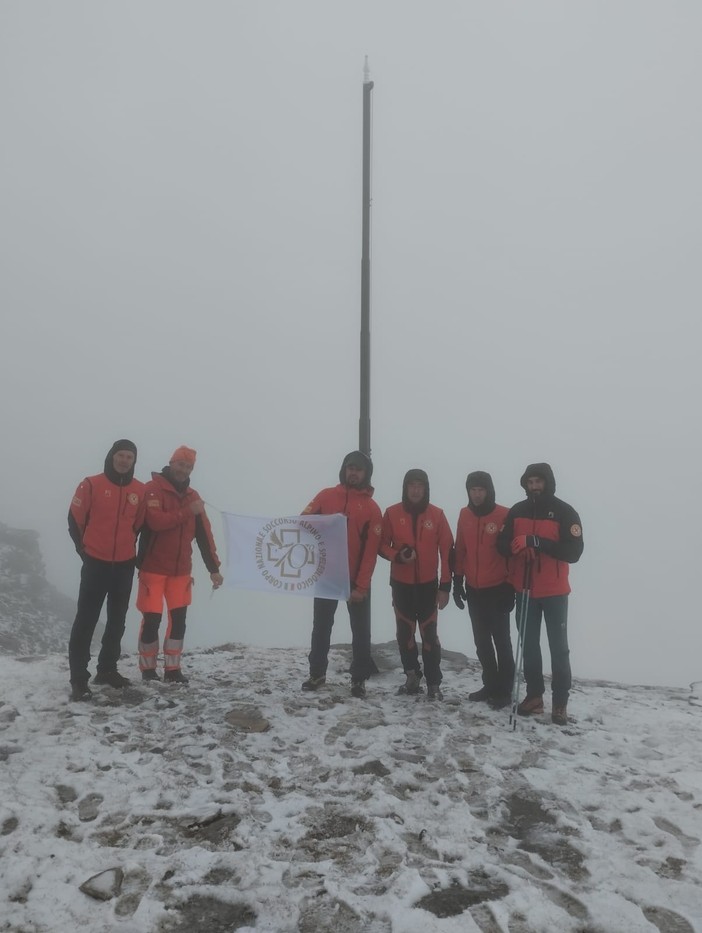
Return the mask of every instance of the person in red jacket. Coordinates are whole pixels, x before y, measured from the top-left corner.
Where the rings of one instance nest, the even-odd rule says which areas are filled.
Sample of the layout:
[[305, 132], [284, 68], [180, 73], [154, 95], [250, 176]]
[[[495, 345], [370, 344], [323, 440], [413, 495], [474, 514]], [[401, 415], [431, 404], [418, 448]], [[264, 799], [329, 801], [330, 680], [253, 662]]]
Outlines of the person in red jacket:
[[542, 714], [544, 687], [540, 638], [542, 616], [546, 626], [552, 665], [552, 721], [560, 726], [568, 723], [567, 706], [571, 684], [571, 671], [567, 633], [567, 615], [569, 586], [569, 565], [578, 561], [583, 551], [582, 525], [578, 514], [573, 507], [555, 496], [556, 483], [552, 469], [548, 463], [534, 463], [527, 467], [520, 481], [527, 497], [510, 509], [498, 538], [498, 551], [510, 559], [510, 578], [517, 592], [517, 614], [528, 594], [524, 636], [524, 674], [526, 685], [526, 697], [518, 708], [518, 713], [525, 716]]
[[390, 581], [396, 624], [396, 635], [406, 682], [400, 689], [402, 693], [415, 694], [419, 692], [422, 673], [414, 631], [418, 625], [422, 641], [422, 657], [429, 699], [442, 699], [441, 645], [438, 636], [438, 609], [443, 610], [447, 604], [451, 587], [450, 558], [453, 546], [453, 536], [443, 511], [430, 503], [429, 478], [423, 469], [410, 469], [403, 478], [402, 501], [389, 507], [384, 514], [380, 554], [391, 562]]
[[[343, 460], [339, 475], [339, 485], [321, 490], [301, 513], [326, 515], [340, 513], [347, 515], [348, 554], [351, 591], [348, 606], [352, 635], [351, 691], [353, 696], [362, 698], [366, 696], [365, 682], [372, 672], [370, 606], [368, 597], [381, 537], [382, 517], [380, 510], [373, 498], [373, 488], [370, 484], [373, 468], [372, 460], [361, 451], [351, 451]], [[338, 601], [320, 598], [314, 598], [313, 623], [309, 661], [309, 678], [301, 684], [304, 691], [314, 691], [325, 685], [331, 634]]]
[[484, 471], [475, 471], [468, 474], [466, 481], [469, 505], [461, 510], [457, 526], [453, 586], [453, 598], [458, 608], [462, 610], [467, 602], [477, 655], [482, 667], [483, 688], [469, 694], [470, 701], [486, 701], [495, 709], [509, 705], [514, 674], [514, 662], [509, 617], [515, 601], [514, 589], [508, 581], [508, 560], [497, 552], [497, 537], [508, 512], [506, 507], [496, 504], [494, 486], [491, 475]]
[[138, 641], [139, 663], [143, 681], [159, 680], [157, 669], [160, 625], [164, 601], [168, 611], [168, 623], [163, 642], [164, 664], [164, 682], [187, 684], [188, 680], [180, 670], [186, 624], [187, 606], [191, 604], [192, 578], [192, 541], [196, 540], [214, 589], [220, 588], [223, 580], [210, 524], [202, 499], [190, 485], [190, 475], [196, 462], [196, 451], [183, 445], [175, 450], [168, 465], [159, 473], [154, 473], [144, 492], [143, 524], [138, 553], [139, 579], [137, 607], [143, 614]]
[[69, 533], [83, 562], [77, 610], [69, 641], [71, 700], [88, 700], [92, 696], [88, 686], [91, 641], [104, 603], [107, 598], [107, 618], [93, 683], [122, 688], [130, 682], [117, 671], [134, 573], [138, 514], [143, 495], [144, 484], [134, 478], [137, 449], [132, 440], [122, 439], [115, 442], [106, 456], [103, 473], [85, 478], [79, 485], [72, 500], [68, 517]]

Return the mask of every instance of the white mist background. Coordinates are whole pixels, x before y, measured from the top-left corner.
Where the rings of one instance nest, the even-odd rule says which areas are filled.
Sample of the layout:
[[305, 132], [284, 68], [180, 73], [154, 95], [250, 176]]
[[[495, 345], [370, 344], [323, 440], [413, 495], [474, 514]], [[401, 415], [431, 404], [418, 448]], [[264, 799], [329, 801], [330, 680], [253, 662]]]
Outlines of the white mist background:
[[[70, 498], [81, 477], [98, 472], [114, 439], [127, 436], [139, 445], [137, 476], [147, 480], [182, 442], [199, 450], [192, 483], [208, 502], [221, 552], [225, 541], [215, 508], [259, 516], [299, 511], [321, 487], [335, 484], [343, 455], [358, 445], [362, 67], [368, 54], [373, 90], [372, 329], [372, 452], [377, 500], [383, 509], [399, 499], [403, 474], [413, 466], [428, 470], [432, 496], [455, 528], [468, 471], [491, 471], [499, 501], [509, 506], [523, 495], [517, 482], [527, 462], [546, 460], [554, 467], [558, 494], [580, 511], [586, 552], [573, 570], [569, 625], [574, 676], [681, 686], [702, 677], [702, 630], [698, 608], [700, 255], [702, 128], [698, 97], [702, 68], [697, 46], [702, 10], [691, 4], [456, 3], [256, 4], [157, 2], [101, 5], [8, 0], [0, 11], [0, 113], [5, 137], [0, 157], [1, 457], [0, 522], [38, 529], [50, 581], [76, 596], [80, 565], [65, 529]], [[308, 647], [312, 602], [209, 588], [197, 555], [197, 586], [185, 645], [237, 642]], [[394, 638], [386, 565], [380, 561], [373, 585], [373, 639]], [[473, 654], [469, 620], [451, 604], [439, 618], [443, 646]], [[334, 640], [350, 639], [344, 607], [337, 614]], [[123, 648], [135, 648], [137, 617], [132, 611]]]

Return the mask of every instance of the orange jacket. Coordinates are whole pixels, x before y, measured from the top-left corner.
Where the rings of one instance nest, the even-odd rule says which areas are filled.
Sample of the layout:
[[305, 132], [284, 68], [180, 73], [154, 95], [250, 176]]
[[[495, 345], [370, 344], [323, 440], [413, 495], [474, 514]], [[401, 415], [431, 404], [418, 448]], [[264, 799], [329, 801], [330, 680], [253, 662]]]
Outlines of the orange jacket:
[[367, 486], [359, 490], [341, 484], [321, 490], [304, 510], [302, 514], [320, 514], [324, 515], [341, 513], [347, 516], [347, 526], [349, 569], [351, 587], [365, 592], [369, 591], [371, 579], [376, 563], [382, 528], [382, 513], [373, 498], [373, 487]]
[[189, 575], [192, 570], [192, 541], [196, 540], [206, 567], [210, 573], [218, 572], [220, 561], [217, 554], [209, 520], [204, 512], [196, 517], [191, 510], [190, 503], [200, 499], [198, 493], [189, 486], [180, 493], [162, 473], [152, 473], [152, 481], [146, 484], [142, 512], [144, 526], [141, 535], [138, 562], [140, 570], [167, 576]]
[[497, 586], [507, 581], [509, 568], [507, 559], [497, 551], [497, 539], [509, 510], [501, 505], [496, 505], [487, 515], [477, 515], [468, 507], [463, 508], [459, 515], [456, 537], [455, 564], [454, 571], [456, 575], [465, 577], [468, 586], [479, 589]]
[[143, 498], [144, 484], [132, 478], [125, 486], [119, 486], [102, 473], [84, 479], [77, 488], [69, 509], [69, 531], [79, 553], [84, 553], [93, 558], [110, 562], [122, 562], [134, 559], [136, 538], [139, 527], [138, 511]]
[[[453, 536], [444, 512], [439, 508], [430, 504], [416, 517], [406, 510], [401, 502], [387, 508], [383, 518], [383, 533], [380, 550], [381, 555], [391, 561], [391, 581], [406, 583], [425, 583], [437, 580], [444, 589], [450, 589], [451, 574], [449, 558], [453, 543]], [[405, 545], [413, 548], [417, 555], [415, 560], [407, 564], [396, 561], [398, 553]], [[442, 571], [439, 578], [439, 557]]]

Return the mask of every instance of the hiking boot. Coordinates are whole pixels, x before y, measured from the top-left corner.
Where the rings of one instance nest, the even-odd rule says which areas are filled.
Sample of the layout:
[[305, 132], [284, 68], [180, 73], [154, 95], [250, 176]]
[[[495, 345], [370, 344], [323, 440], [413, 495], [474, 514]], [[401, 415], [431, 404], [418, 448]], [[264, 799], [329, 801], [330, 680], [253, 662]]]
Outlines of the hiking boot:
[[114, 688], [122, 688], [130, 684], [130, 680], [124, 677], [116, 671], [100, 672], [96, 673], [93, 678], [93, 683], [97, 685], [108, 685]]
[[483, 686], [480, 690], [469, 693], [468, 697], [469, 701], [476, 702], [486, 702], [490, 699], [491, 695], [491, 691], [487, 687]]
[[358, 698], [366, 698], [366, 690], [364, 681], [353, 681], [351, 687], [351, 696]]
[[92, 697], [92, 693], [88, 687], [87, 683], [80, 684], [72, 684], [71, 690], [70, 701], [83, 702], [89, 701]]
[[301, 689], [304, 691], [315, 691], [326, 684], [326, 675], [321, 675], [317, 677], [311, 675], [308, 679], [302, 683]]
[[555, 704], [552, 708], [552, 723], [561, 726], [568, 725], [567, 704], [566, 704], [556, 706]]
[[543, 696], [535, 696], [531, 697], [527, 696], [519, 705], [517, 711], [520, 716], [538, 715], [543, 714], [544, 711]]
[[488, 704], [492, 710], [499, 710], [505, 708], [511, 705], [512, 699], [510, 694], [500, 694], [498, 695], [494, 695], [489, 698]]
[[186, 685], [189, 683], [189, 679], [184, 675], [180, 669], [173, 669], [164, 671], [164, 682], [169, 683], [174, 683]]
[[406, 683], [400, 687], [398, 692], [401, 694], [412, 695], [417, 695], [420, 691], [420, 684], [422, 677], [422, 672], [410, 671], [406, 673]]
[[438, 684], [427, 684], [427, 699], [432, 701], [436, 700], [440, 701], [443, 700], [443, 694]]
[[159, 681], [161, 679], [155, 669], [148, 669], [143, 671], [142, 672], [141, 676], [143, 681], [148, 682]]

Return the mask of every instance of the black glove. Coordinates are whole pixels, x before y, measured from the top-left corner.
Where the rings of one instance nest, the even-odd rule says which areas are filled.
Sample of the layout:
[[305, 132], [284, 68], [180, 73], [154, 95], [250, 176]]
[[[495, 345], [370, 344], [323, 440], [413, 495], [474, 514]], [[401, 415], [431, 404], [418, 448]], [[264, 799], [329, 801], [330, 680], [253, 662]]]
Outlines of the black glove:
[[461, 610], [465, 609], [466, 594], [463, 577], [458, 575], [453, 575], [453, 599], [456, 606]]

